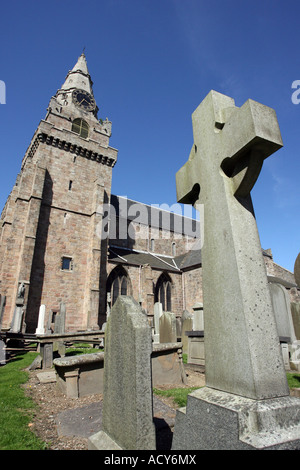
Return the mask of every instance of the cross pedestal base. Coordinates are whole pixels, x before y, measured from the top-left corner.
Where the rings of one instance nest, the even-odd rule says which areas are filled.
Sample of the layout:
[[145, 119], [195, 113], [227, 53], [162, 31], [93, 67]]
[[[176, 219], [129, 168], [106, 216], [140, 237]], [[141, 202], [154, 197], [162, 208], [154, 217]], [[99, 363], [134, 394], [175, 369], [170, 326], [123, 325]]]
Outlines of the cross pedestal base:
[[172, 450], [249, 450], [258, 449], [291, 450], [300, 449], [300, 419], [298, 414], [300, 407], [300, 399], [288, 396], [278, 398], [262, 400], [255, 400], [206, 387], [191, 393], [188, 397], [187, 407], [177, 410], [173, 439]]

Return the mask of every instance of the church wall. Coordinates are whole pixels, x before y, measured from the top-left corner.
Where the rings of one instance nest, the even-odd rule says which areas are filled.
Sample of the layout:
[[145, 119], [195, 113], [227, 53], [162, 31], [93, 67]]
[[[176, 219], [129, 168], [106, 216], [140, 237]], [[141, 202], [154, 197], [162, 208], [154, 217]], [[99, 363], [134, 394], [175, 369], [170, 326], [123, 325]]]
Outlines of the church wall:
[[282, 267], [274, 262], [273, 259], [267, 256], [264, 256], [264, 259], [267, 271], [267, 275], [276, 277], [281, 278], [281, 279], [290, 283], [295, 284], [295, 279], [293, 273]]
[[6, 295], [6, 304], [3, 319], [3, 328], [9, 328], [13, 316], [18, 287], [21, 280], [25, 285], [25, 299], [27, 299], [31, 263], [34, 247], [37, 223], [40, 209], [40, 202], [44, 181], [45, 174], [44, 169], [30, 163], [19, 174], [15, 185], [9, 197], [1, 217], [2, 230], [1, 237], [1, 269], [0, 273], [1, 283], [0, 287], [2, 295]]
[[193, 311], [193, 307], [197, 301], [203, 303], [202, 279], [202, 267], [197, 267], [197, 268], [183, 272], [184, 296], [184, 309], [192, 313]]
[[[168, 230], [149, 226], [138, 222], [121, 219], [118, 216], [117, 218], [111, 217], [110, 226], [110, 244], [115, 246], [143, 251], [149, 251], [157, 254], [169, 256], [180, 255], [186, 253], [192, 246], [195, 241], [194, 237], [188, 236]], [[173, 244], [175, 244], [175, 253], [174, 251]]]
[[[93, 263], [94, 250], [101, 250], [101, 238], [94, 232], [97, 228], [92, 223], [91, 219], [95, 210], [99, 210], [97, 202], [97, 195], [102, 203], [104, 195], [104, 189], [110, 194], [111, 168], [93, 161], [77, 156], [74, 162], [74, 155], [48, 146], [49, 161], [47, 166], [51, 187], [45, 197], [44, 214], [42, 218], [41, 236], [42, 240], [37, 246], [36, 253], [36, 264], [44, 266], [44, 271], [41, 296], [39, 283], [35, 280], [36, 292], [32, 291], [32, 295], [37, 299], [33, 310], [36, 316], [38, 304], [45, 304], [49, 313], [51, 309], [58, 312], [60, 302], [64, 302], [66, 306], [66, 327], [69, 331], [87, 327], [88, 316], [91, 309], [87, 297], [91, 296], [90, 287], [96, 288], [96, 301], [94, 296], [89, 301], [95, 303], [97, 307], [99, 292], [99, 273], [89, 268], [89, 263]], [[61, 269], [62, 256], [72, 258], [72, 270], [68, 271]], [[100, 181], [100, 188], [94, 185], [98, 177]], [[101, 196], [94, 191], [102, 192], [102, 201]], [[40, 272], [36, 265], [34, 272]], [[47, 204], [51, 205], [50, 213]], [[96, 281], [92, 278], [96, 276]], [[43, 155], [44, 159], [46, 151]]]
[[[171, 280], [172, 288], [172, 312], [176, 314], [177, 318], [181, 316], [183, 312], [182, 277], [181, 271], [177, 273], [153, 269], [149, 265], [139, 266], [134, 266], [123, 264], [122, 265], [128, 274], [130, 282], [131, 290], [128, 294], [133, 296], [134, 299], [141, 304], [142, 308], [146, 311], [149, 316], [152, 317], [154, 312], [153, 307], [154, 309], [155, 295], [154, 297], [155, 287], [159, 278], [163, 272], [167, 273]], [[108, 277], [112, 270], [120, 264], [112, 263], [108, 263]]]

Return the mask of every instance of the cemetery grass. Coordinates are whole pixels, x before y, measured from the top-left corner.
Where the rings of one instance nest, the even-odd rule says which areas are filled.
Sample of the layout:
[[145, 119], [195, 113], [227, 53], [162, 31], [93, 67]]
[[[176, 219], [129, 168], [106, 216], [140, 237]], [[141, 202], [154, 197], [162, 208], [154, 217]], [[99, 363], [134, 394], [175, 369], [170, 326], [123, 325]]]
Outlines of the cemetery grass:
[[186, 406], [188, 394], [195, 390], [199, 389], [199, 387], [190, 387], [186, 388], [174, 388], [167, 390], [163, 390], [155, 388], [153, 389], [153, 393], [158, 396], [167, 397], [172, 399], [175, 404], [179, 407], [183, 407]]
[[290, 389], [293, 388], [300, 388], [300, 374], [298, 373], [287, 372], [287, 376], [288, 384]]
[[46, 449], [46, 443], [37, 437], [31, 430], [36, 405], [30, 397], [26, 396], [22, 384], [26, 383], [28, 379], [28, 374], [24, 369], [29, 366], [37, 355], [37, 353], [31, 352], [15, 355], [10, 362], [0, 368], [0, 447], [1, 450], [42, 450]]

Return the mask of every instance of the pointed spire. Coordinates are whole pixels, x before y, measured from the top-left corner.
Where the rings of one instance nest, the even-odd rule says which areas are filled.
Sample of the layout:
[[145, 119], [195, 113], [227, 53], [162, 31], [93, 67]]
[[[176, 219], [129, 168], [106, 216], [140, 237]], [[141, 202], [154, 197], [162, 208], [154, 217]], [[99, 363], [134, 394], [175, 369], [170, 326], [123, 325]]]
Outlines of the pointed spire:
[[88, 71], [86, 57], [83, 51], [72, 70], [68, 72], [68, 74], [61, 88], [62, 90], [81, 89], [89, 92], [89, 93], [93, 94], [92, 85], [93, 83], [91, 79], [90, 75]]
[[77, 62], [73, 68], [72, 71], [73, 72], [81, 71], [83, 73], [87, 75], [89, 75], [86, 58], [84, 52], [82, 52], [77, 61]]

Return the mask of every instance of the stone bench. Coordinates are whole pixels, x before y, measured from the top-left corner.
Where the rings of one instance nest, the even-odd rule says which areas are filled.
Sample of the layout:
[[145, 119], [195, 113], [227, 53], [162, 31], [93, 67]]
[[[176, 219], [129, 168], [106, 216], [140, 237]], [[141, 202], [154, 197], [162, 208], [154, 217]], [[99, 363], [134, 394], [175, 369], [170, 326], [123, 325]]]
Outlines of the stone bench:
[[[58, 389], [66, 396], [76, 398], [93, 394], [99, 394], [103, 393], [104, 362], [104, 351], [99, 353], [85, 354], [74, 356], [67, 356], [60, 358], [54, 359], [53, 364], [56, 371], [56, 377]], [[158, 386], [164, 384], [180, 384], [185, 383], [186, 378], [182, 361], [182, 343], [162, 343], [153, 345], [152, 360], [152, 378], [153, 386]]]

